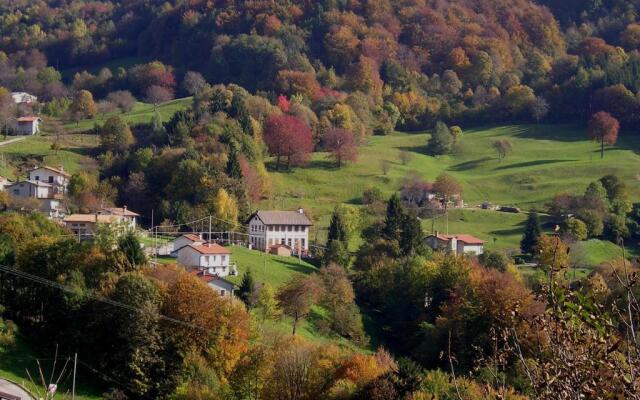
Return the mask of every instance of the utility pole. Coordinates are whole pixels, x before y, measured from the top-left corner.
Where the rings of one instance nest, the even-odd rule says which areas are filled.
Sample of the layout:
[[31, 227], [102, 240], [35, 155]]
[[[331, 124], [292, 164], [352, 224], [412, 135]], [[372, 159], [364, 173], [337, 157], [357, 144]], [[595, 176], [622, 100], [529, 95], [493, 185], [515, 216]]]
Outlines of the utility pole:
[[211, 233], [211, 228], [212, 220], [211, 222], [212, 217], [210, 215], [209, 218], [209, 223], [208, 238], [208, 242], [210, 247], [212, 232]]
[[72, 391], [72, 400], [75, 400], [75, 385], [76, 379], [77, 361], [77, 351], [74, 356], [74, 367], [73, 372]]

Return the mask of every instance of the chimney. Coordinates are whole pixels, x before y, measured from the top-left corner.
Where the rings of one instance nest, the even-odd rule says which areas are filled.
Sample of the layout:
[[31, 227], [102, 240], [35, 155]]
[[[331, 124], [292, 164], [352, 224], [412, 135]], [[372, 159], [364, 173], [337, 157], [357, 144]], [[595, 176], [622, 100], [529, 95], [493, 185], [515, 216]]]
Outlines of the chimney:
[[298, 211], [299, 214], [304, 214], [304, 212], [303, 208], [299, 208]]
[[123, 207], [124, 214], [126, 214], [127, 208], [127, 207], [125, 204]]

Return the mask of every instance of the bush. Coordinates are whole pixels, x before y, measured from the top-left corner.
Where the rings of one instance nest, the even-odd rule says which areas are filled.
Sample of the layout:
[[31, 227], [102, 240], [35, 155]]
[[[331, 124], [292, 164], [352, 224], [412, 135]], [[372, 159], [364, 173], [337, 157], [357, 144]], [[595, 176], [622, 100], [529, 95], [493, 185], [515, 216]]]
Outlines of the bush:
[[367, 189], [363, 192], [362, 199], [362, 204], [368, 205], [380, 202], [384, 200], [384, 196], [382, 192], [379, 188], [375, 187], [372, 187]]

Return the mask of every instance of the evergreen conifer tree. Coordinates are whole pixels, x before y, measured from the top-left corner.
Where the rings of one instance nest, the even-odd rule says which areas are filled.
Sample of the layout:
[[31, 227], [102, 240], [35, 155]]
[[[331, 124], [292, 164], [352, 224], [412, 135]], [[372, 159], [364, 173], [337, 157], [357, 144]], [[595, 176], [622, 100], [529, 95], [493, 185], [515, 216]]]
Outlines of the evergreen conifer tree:
[[522, 239], [520, 245], [522, 252], [526, 254], [533, 254], [535, 251], [538, 244], [539, 238], [541, 234], [541, 231], [538, 214], [534, 209], [529, 214], [528, 218], [526, 222], [525, 231]]
[[250, 270], [245, 272], [242, 279], [240, 286], [236, 294], [250, 309], [253, 305], [253, 294], [255, 290], [255, 283], [252, 275]]

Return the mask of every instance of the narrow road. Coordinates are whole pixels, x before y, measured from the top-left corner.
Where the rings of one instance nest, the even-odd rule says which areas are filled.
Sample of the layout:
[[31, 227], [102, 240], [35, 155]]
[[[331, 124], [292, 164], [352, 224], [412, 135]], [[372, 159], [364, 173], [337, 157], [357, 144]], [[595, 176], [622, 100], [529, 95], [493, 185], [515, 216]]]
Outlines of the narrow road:
[[2, 146], [17, 142], [21, 141], [27, 138], [25, 137], [27, 136], [22, 136], [20, 137], [14, 138], [1, 142], [0, 141], [0, 146]]
[[[4, 394], [13, 396], [18, 399], [23, 400], [32, 400], [33, 398], [28, 392], [18, 385], [12, 382], [2, 378], [0, 378], [0, 398], [4, 398], [2, 395]], [[5, 396], [9, 399], [11, 397]]]

